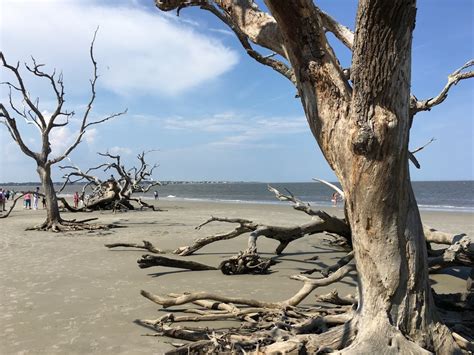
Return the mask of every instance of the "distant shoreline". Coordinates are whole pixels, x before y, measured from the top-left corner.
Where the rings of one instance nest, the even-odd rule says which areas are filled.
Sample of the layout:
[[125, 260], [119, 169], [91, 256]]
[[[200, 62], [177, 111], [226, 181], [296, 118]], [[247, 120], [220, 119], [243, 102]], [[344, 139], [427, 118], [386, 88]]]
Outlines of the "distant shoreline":
[[[164, 181], [162, 186], [157, 186], [146, 193], [136, 195], [148, 200], [154, 200], [154, 191], [158, 192], [160, 199], [172, 201], [184, 201], [219, 202], [229, 204], [241, 204], [245, 203], [252, 204], [273, 205], [286, 204], [275, 199], [274, 194], [268, 191], [267, 183], [250, 182], [190, 181], [186, 182], [182, 181]], [[430, 181], [426, 182], [418, 181], [412, 182], [419, 208], [425, 211], [436, 211], [470, 213], [474, 213], [474, 181]], [[331, 200], [332, 190], [323, 184], [314, 182], [287, 183], [283, 182], [272, 182], [268, 183], [282, 191], [286, 189], [304, 201], [314, 206], [325, 208], [332, 206]], [[3, 188], [16, 191], [29, 190], [41, 185], [37, 183], [18, 183], [14, 185], [0, 185]], [[61, 195], [65, 197], [70, 197], [77, 191], [81, 191], [85, 184], [78, 183], [66, 186]], [[54, 186], [58, 191], [62, 184], [58, 183]]]
[[[196, 184], [295, 184], [310, 183], [314, 183], [314, 181], [269, 181], [223, 181], [215, 180], [217, 181], [209, 180], [196, 181], [174, 180], [159, 180], [163, 185]], [[0, 182], [0, 186], [25, 186], [36, 185], [41, 186], [41, 182]], [[452, 182], [474, 182], [474, 178], [473, 180], [412, 180], [412, 182], [423, 183], [429, 183]], [[82, 186], [86, 184], [85, 182], [80, 182], [68, 184], [71, 185], [78, 186]], [[54, 185], [61, 185], [65, 182], [53, 182]], [[338, 181], [329, 181], [334, 184], [338, 184]]]

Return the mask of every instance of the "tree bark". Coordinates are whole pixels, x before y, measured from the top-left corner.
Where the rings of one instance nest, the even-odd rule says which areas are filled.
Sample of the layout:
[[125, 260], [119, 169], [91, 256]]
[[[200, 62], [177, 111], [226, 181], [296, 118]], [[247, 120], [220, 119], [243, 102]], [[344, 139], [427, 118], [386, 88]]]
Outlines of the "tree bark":
[[38, 164], [37, 171], [40, 177], [45, 197], [46, 203], [46, 209], [47, 215], [46, 220], [44, 223], [44, 227], [49, 227], [60, 224], [62, 220], [61, 220], [57, 197], [54, 186], [51, 176], [51, 169], [50, 165], [46, 164]]
[[300, 96], [310, 127], [323, 153], [339, 179], [345, 193], [348, 222], [351, 228], [356, 262], [359, 275], [359, 306], [352, 325], [357, 327], [357, 335], [351, 346], [345, 350], [349, 353], [419, 353], [428, 350], [447, 354], [457, 349], [446, 328], [437, 323], [428, 281], [427, 254], [420, 216], [410, 182], [408, 166], [408, 143], [411, 120], [409, 113], [412, 32], [414, 28], [416, 9], [414, 0], [381, 1], [377, 0], [363, 0], [359, 2], [351, 72], [352, 88], [348, 87], [334, 54], [326, 39], [313, 2], [304, 0], [288, 2], [266, 0], [268, 6], [279, 25], [292, 66], [295, 72]]

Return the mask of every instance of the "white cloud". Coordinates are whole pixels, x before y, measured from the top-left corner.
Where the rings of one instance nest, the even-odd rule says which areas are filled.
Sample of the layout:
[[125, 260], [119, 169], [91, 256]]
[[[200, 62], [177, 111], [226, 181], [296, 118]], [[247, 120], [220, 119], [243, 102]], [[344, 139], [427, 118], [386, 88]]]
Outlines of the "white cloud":
[[91, 128], [93, 129], [88, 129], [84, 135], [84, 138], [87, 144], [93, 144], [95, 141], [98, 135], [98, 130], [95, 128]]
[[222, 113], [203, 118], [189, 119], [180, 116], [165, 118], [154, 118], [161, 121], [164, 129], [185, 131], [213, 133], [222, 136], [217, 140], [212, 141], [209, 145], [220, 146], [232, 146], [273, 148], [277, 146], [273, 143], [264, 143], [263, 140], [270, 140], [274, 137], [302, 133], [308, 131], [307, 120], [303, 117], [249, 117], [232, 113]]
[[93, 1], [62, 1], [58, 0], [38, 1], [1, 0], [0, 28], [2, 48], [9, 61], [26, 60], [32, 55], [41, 63], [46, 63], [48, 68], [56, 67], [64, 72], [67, 93], [79, 86], [85, 92], [89, 88], [88, 83], [92, 70], [88, 51], [95, 27], [100, 26], [95, 47], [95, 51], [100, 73], [99, 85], [109, 90], [122, 95], [176, 95], [216, 78], [237, 64], [237, 54], [215, 39], [198, 33], [196, 28], [162, 15], [159, 11], [136, 6], [132, 2], [127, 6], [102, 6]]
[[72, 131], [69, 127], [65, 126], [59, 127], [53, 129], [50, 134], [50, 141], [52, 152], [52, 156], [56, 156], [63, 153], [72, 143], [76, 137], [77, 133]]
[[109, 153], [113, 155], [129, 155], [133, 152], [132, 151], [130, 148], [124, 147], [114, 146], [109, 149], [108, 150]]

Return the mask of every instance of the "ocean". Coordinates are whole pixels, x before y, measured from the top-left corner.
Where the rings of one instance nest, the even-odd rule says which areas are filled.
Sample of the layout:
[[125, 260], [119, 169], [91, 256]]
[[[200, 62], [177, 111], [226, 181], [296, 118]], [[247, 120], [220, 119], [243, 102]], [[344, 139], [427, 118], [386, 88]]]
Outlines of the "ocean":
[[[281, 204], [285, 203], [277, 200], [272, 193], [267, 190], [267, 183], [228, 182], [230, 183], [190, 183], [168, 184], [156, 188], [160, 199], [173, 200], [192, 200], [239, 203], [245, 202], [250, 203]], [[433, 210], [474, 213], [474, 181], [418, 181], [412, 183], [420, 210]], [[323, 184], [314, 182], [304, 183], [269, 183], [283, 192], [285, 188], [304, 201], [317, 206], [330, 206], [333, 191]], [[67, 196], [71, 196], [76, 191], [81, 191], [82, 185], [69, 185], [62, 193]], [[12, 186], [4, 185], [0, 187], [18, 191], [30, 189], [34, 189], [36, 185], [30, 185]], [[148, 199], [153, 199], [153, 189], [142, 197]]]

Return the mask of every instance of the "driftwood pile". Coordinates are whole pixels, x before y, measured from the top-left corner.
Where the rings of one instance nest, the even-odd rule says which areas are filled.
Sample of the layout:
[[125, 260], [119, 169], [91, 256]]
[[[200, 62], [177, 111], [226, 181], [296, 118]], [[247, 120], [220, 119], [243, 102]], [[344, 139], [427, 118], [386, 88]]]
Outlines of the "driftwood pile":
[[[237, 218], [212, 217], [197, 227], [199, 229], [211, 222], [236, 223], [237, 227], [229, 232], [196, 239], [193, 244], [178, 248], [171, 253], [181, 256], [190, 255], [211, 243], [235, 238], [244, 234], [249, 234], [247, 249], [217, 266], [211, 266], [178, 258], [171, 258], [160, 255], [144, 255], [138, 260], [139, 268], [158, 266], [181, 268], [197, 271], [219, 270], [228, 275], [247, 273], [268, 273], [275, 260], [258, 257], [257, 241], [260, 236], [277, 240], [281, 243], [274, 253], [281, 254], [289, 243], [299, 238], [325, 233], [333, 238], [331, 242], [348, 253], [336, 263], [323, 269], [308, 269], [290, 278], [303, 282], [301, 288], [290, 298], [276, 302], [268, 302], [237, 297], [229, 297], [209, 292], [195, 292], [162, 296], [142, 290], [141, 295], [164, 308], [189, 304], [189, 308], [180, 309], [183, 315], [172, 313], [150, 320], [136, 320], [138, 324], [154, 330], [156, 334], [192, 342], [188, 344], [174, 343], [177, 348], [167, 354], [231, 352], [243, 353], [251, 351], [270, 353], [274, 352], [287, 353], [322, 353], [335, 350], [349, 343], [355, 337], [354, 317], [359, 298], [353, 295], [341, 296], [335, 291], [325, 295], [318, 295], [310, 307], [301, 303], [318, 287], [327, 286], [357, 272], [353, 257], [350, 228], [344, 220], [313, 209], [288, 191], [284, 194], [269, 185], [269, 189], [278, 199], [292, 203], [294, 209], [301, 211], [312, 217], [311, 221], [302, 225], [293, 227], [265, 225], [249, 220]], [[438, 248], [430, 247], [430, 272], [438, 272], [449, 267], [471, 267], [474, 263], [474, 242], [465, 234], [453, 235], [424, 226], [427, 244], [437, 244]], [[443, 320], [452, 330], [457, 344], [466, 351], [473, 351], [474, 311], [472, 294], [435, 295], [435, 303]], [[215, 328], [180, 325], [184, 322], [211, 321], [215, 320], [234, 320], [240, 323], [234, 328]], [[145, 249], [154, 254], [166, 253], [145, 240], [143, 245], [122, 243], [105, 246], [110, 247], [128, 247]], [[321, 273], [322, 278], [310, 278], [303, 274]]]

